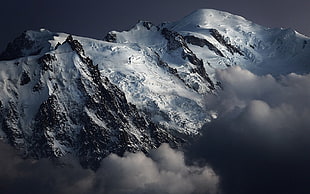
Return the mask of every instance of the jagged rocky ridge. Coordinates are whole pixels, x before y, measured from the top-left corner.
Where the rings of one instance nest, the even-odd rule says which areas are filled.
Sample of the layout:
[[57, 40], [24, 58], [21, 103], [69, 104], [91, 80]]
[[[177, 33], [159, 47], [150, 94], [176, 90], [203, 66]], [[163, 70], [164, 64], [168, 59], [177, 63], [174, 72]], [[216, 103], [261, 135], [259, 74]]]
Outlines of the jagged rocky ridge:
[[[22, 128], [23, 116], [21, 113], [25, 108], [25, 104], [20, 104], [18, 100], [19, 97], [18, 92], [14, 93], [15, 100], [9, 98], [8, 107], [2, 106], [2, 100], [0, 115], [1, 123], [1, 127], [9, 143], [15, 147], [26, 151], [26, 156], [37, 158], [47, 157], [50, 158], [56, 158], [62, 156], [68, 152], [76, 153], [82, 165], [94, 169], [98, 168], [101, 160], [112, 152], [122, 155], [126, 150], [131, 152], [140, 151], [148, 152], [147, 151], [157, 147], [165, 141], [175, 147], [184, 140], [168, 133], [154, 124], [143, 112], [138, 110], [135, 105], [127, 102], [125, 95], [120, 89], [110, 82], [108, 78], [101, 74], [98, 68], [88, 56], [86, 56], [82, 45], [70, 35], [67, 38], [59, 47], [71, 47], [66, 49], [68, 53], [71, 48], [73, 53], [73, 57], [77, 57], [78, 67], [71, 67], [70, 71], [74, 71], [75, 77], [71, 77], [67, 80], [55, 77], [55, 73], [61, 73], [62, 70], [56, 68], [61, 65], [57, 58], [57, 55], [45, 54], [36, 60], [40, 69], [33, 73], [32, 79], [39, 81], [32, 88], [33, 94], [37, 93], [44, 92], [44, 84], [52, 84], [52, 89], [49, 93], [46, 100], [41, 103], [28, 129]], [[20, 78], [20, 87], [28, 84], [31, 80], [29, 73], [23, 72]], [[75, 95], [65, 92], [68, 89], [64, 87], [64, 81], [70, 81], [74, 91]], [[48, 77], [48, 83], [41, 81], [46, 74]]]
[[69, 153], [78, 157], [82, 165], [96, 170], [102, 159], [110, 153], [122, 154], [126, 151], [145, 151], [157, 147], [165, 141], [175, 147], [181, 146], [187, 136], [198, 135], [202, 126], [217, 114], [205, 107], [206, 94], [215, 94], [222, 88], [215, 76], [216, 70], [238, 65], [258, 74], [286, 74], [292, 72], [310, 72], [309, 56], [310, 52], [309, 39], [290, 29], [268, 29], [228, 13], [211, 10], [199, 10], [177, 22], [166, 23], [156, 26], [149, 22], [141, 21], [129, 31], [119, 32], [111, 31], [101, 40], [97, 40], [74, 36], [62, 33], [53, 33], [46, 30], [25, 32], [14, 40], [0, 56], [0, 85], [3, 91], [0, 97], [0, 138], [25, 153], [25, 157], [42, 158], [42, 157], [57, 158]]

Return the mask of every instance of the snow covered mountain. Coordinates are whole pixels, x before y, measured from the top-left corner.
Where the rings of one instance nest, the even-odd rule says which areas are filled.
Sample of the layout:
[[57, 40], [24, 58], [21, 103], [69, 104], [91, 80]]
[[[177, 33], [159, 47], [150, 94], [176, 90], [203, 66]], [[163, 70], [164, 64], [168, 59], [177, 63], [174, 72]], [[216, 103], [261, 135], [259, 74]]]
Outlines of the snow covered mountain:
[[222, 87], [215, 76], [215, 70], [237, 65], [261, 75], [268, 74], [279, 75], [293, 72], [302, 73], [310, 72], [310, 39], [291, 29], [270, 29], [255, 24], [241, 17], [219, 11], [206, 9], [196, 11], [177, 22], [165, 23], [156, 26], [149, 22], [141, 21], [128, 31], [121, 32], [111, 31], [101, 41], [62, 33], [54, 33], [43, 29], [39, 31], [27, 31], [15, 39], [0, 56], [0, 86], [2, 90], [0, 97], [0, 138], [24, 152], [26, 157], [43, 157], [56, 158], [69, 153], [77, 156], [84, 167], [98, 168], [100, 161], [111, 152], [121, 154], [127, 151], [135, 152], [141, 150], [145, 152], [166, 142], [175, 147], [181, 146], [187, 136], [198, 135], [202, 126], [217, 116], [214, 112], [208, 110], [205, 104], [207, 94], [216, 94]]

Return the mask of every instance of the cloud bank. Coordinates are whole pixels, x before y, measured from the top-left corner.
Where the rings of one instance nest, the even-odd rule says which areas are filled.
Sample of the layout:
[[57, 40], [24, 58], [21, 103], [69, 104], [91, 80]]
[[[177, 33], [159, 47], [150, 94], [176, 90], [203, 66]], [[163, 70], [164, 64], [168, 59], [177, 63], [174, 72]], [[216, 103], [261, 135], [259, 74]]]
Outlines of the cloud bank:
[[[127, 153], [122, 157], [112, 154], [103, 160], [100, 168], [95, 172], [84, 169], [73, 159], [68, 156], [61, 161], [67, 165], [56, 165], [51, 161], [44, 159], [38, 161], [21, 159], [12, 148], [0, 143], [0, 193], [32, 193], [58, 193], [62, 194], [73, 193], [81, 194], [118, 193], [176, 193], [187, 194], [192, 193], [249, 194], [277, 194], [308, 193], [310, 189], [310, 118], [310, 74], [301, 75], [293, 74], [276, 77], [270, 75], [258, 76], [238, 67], [217, 71], [217, 79], [221, 81], [223, 89], [218, 95], [208, 96], [206, 109], [218, 112], [218, 118], [206, 125], [201, 138], [195, 140], [187, 149], [185, 153], [171, 149], [166, 143], [146, 156], [142, 153]], [[194, 161], [202, 161], [198, 166]]]
[[76, 161], [68, 157], [64, 158], [62, 162], [67, 165], [59, 165], [55, 166], [51, 161], [44, 159], [37, 161], [21, 159], [14, 151], [6, 145], [0, 143], [0, 189], [1, 193], [11, 193], [9, 194], [26, 193], [32, 194], [41, 193], [55, 193], [64, 194], [75, 193], [79, 194], [88, 193], [127, 193], [179, 193], [183, 194], [196, 193], [208, 193], [213, 194], [217, 192], [218, 182], [218, 176], [208, 167], [189, 166], [184, 163], [184, 153], [171, 149], [166, 143], [155, 150], [151, 151], [150, 156], [146, 156], [142, 153], [128, 153], [123, 157], [112, 154], [103, 160], [101, 166], [97, 172], [82, 169]]
[[188, 154], [195, 158], [202, 158], [211, 165], [221, 178], [221, 187], [224, 193], [231, 193], [235, 194], [249, 193], [253, 194], [258, 193], [306, 193], [310, 191], [308, 180], [310, 180], [310, 111], [310, 74], [304, 75], [291, 74], [284, 76], [274, 77], [270, 75], [260, 76], [255, 75], [250, 72], [239, 67], [234, 67], [216, 72], [224, 88], [218, 95], [208, 98], [208, 108], [218, 112], [218, 118], [205, 126], [203, 137], [189, 149]]

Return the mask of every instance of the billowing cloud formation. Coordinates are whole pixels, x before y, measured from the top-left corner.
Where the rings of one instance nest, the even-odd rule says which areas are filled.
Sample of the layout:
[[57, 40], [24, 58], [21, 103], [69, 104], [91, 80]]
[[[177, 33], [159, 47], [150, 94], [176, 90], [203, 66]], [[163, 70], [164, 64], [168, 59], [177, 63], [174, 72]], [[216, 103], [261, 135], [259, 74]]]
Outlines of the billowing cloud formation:
[[206, 167], [187, 166], [184, 162], [184, 157], [183, 153], [171, 149], [168, 145], [164, 144], [159, 148], [151, 152], [149, 158], [142, 153], [128, 153], [123, 157], [112, 154], [103, 160], [101, 166], [97, 172], [83, 169], [73, 159], [67, 158], [63, 160], [66, 165], [55, 166], [50, 160], [44, 160], [34, 161], [21, 159], [12, 149], [5, 145], [1, 144], [0, 147], [1, 156], [0, 161], [0, 191], [4, 193], [48, 193], [58, 193], [62, 194], [73, 193], [127, 193], [185, 193], [208, 193], [212, 194], [217, 192], [218, 178], [211, 168]]
[[[173, 150], [166, 143], [146, 156], [142, 153], [127, 153], [123, 158], [113, 154], [103, 160], [98, 172], [82, 169], [78, 163], [69, 157], [64, 159], [64, 163], [71, 164], [56, 166], [49, 160], [32, 161], [20, 159], [12, 149], [0, 143], [0, 193], [58, 193], [62, 194], [71, 193], [95, 193], [215, 193], [219, 191], [224, 194], [276, 194], [309, 193], [310, 189], [310, 118], [310, 74], [304, 75], [292, 74], [276, 77], [270, 75], [258, 76], [238, 67], [218, 71], [217, 75], [223, 86], [223, 90], [219, 94], [207, 98], [208, 110], [215, 110], [218, 114], [218, 118], [205, 126], [204, 135], [190, 146], [185, 155], [181, 152]], [[189, 166], [184, 162], [184, 158], [191, 159], [202, 159], [210, 165], [212, 169], [203, 165]]]
[[22, 193], [29, 194], [33, 193], [37, 194], [42, 193], [51, 194], [56, 193], [63, 194], [72, 193], [83, 194], [91, 188], [95, 174], [91, 171], [82, 169], [79, 164], [69, 158], [64, 159], [64, 163], [69, 161], [70, 165], [64, 166], [59, 165], [57, 166], [49, 160], [43, 159], [37, 161], [31, 160], [23, 160], [12, 148], [5, 144], [0, 143], [0, 192], [3, 193], [13, 194]]
[[306, 193], [310, 191], [310, 185], [307, 183], [310, 178], [310, 121], [309, 117], [310, 113], [310, 74], [306, 75], [301, 75], [291, 74], [284, 76], [280, 76], [276, 78], [270, 75], [262, 76], [257, 76], [239, 67], [235, 67], [217, 72], [218, 79], [221, 80], [224, 90], [218, 94], [220, 95], [209, 98], [208, 104], [210, 108], [218, 112], [218, 119], [211, 122], [205, 128], [204, 135], [190, 150], [189, 154], [199, 158], [204, 158], [215, 170], [221, 178], [221, 187], [225, 193], [249, 193], [253, 194], [258, 193]]
[[124, 157], [120, 157], [115, 155], [111, 155], [103, 161], [102, 166], [98, 173], [102, 175], [100, 182], [105, 190], [106, 189], [112, 193], [190, 193], [216, 193], [217, 188], [218, 178], [210, 168], [206, 167], [185, 166], [183, 153], [171, 149], [167, 144], [163, 144], [160, 148], [151, 152], [149, 157], [145, 157], [145, 154], [139, 153], [135, 154], [129, 153]]

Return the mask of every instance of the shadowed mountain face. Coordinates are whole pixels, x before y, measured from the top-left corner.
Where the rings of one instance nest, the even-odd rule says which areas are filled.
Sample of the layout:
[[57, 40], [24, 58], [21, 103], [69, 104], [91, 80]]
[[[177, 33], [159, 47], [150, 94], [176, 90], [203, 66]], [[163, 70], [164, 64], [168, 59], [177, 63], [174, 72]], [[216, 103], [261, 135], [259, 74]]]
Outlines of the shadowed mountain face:
[[97, 65], [86, 55], [81, 44], [70, 36], [56, 49], [61, 52], [63, 48], [70, 54], [74, 62], [62, 61], [58, 59], [59, 55], [48, 53], [34, 59], [36, 69], [23, 71], [17, 84], [24, 90], [29, 90], [32, 99], [26, 99], [22, 102], [19, 101], [20, 96], [24, 97], [20, 91], [16, 90], [13, 98], [8, 99], [9, 107], [2, 106], [1, 115], [2, 129], [8, 142], [18, 149], [25, 150], [28, 156], [36, 158], [48, 157], [56, 158], [68, 153], [76, 153], [84, 167], [98, 168], [101, 160], [112, 152], [121, 155], [126, 151], [142, 151], [146, 152], [150, 149], [158, 147], [162, 142], [169, 142], [174, 146], [179, 145], [177, 139], [155, 125], [143, 111], [139, 111], [136, 106], [127, 101], [124, 93], [104, 76], [100, 72]]
[[78, 158], [83, 167], [98, 169], [101, 160], [111, 153], [121, 155], [126, 151], [133, 152], [142, 151], [146, 153], [151, 149], [159, 147], [161, 143], [168, 143], [173, 147], [181, 147], [187, 138], [200, 134], [201, 127], [217, 115], [206, 106], [207, 94], [216, 94], [225, 87], [215, 76], [217, 71], [232, 66], [239, 66], [258, 75], [270, 74], [277, 76], [292, 73], [308, 73], [310, 69], [310, 40], [290, 29], [268, 29], [228, 13], [211, 10], [199, 10], [177, 22], [163, 24], [156, 26], [149, 22], [140, 22], [129, 31], [108, 33], [102, 41], [59, 33], [53, 33], [46, 30], [37, 31], [27, 31], [10, 43], [7, 48], [0, 56], [0, 84], [2, 91], [0, 98], [0, 138], [25, 153], [25, 157], [42, 158], [57, 158], [70, 153]]

